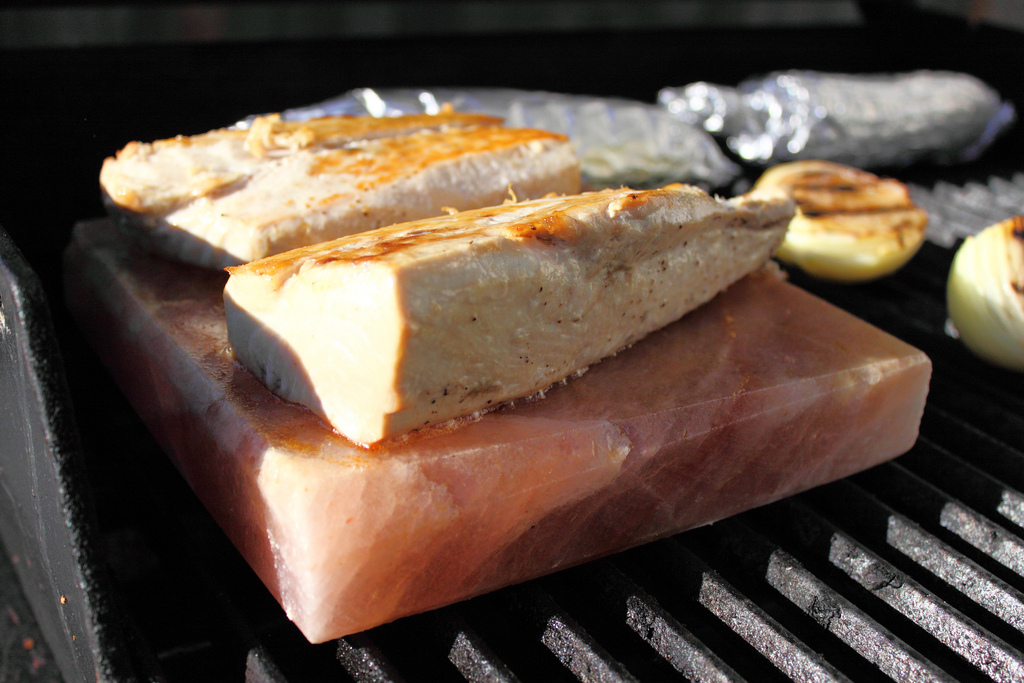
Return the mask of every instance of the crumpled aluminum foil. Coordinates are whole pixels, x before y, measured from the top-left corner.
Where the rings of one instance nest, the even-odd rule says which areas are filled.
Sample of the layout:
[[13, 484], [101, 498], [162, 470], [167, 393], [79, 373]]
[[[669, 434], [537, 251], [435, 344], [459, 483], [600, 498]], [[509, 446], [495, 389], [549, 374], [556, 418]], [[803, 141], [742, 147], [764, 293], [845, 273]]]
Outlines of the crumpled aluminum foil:
[[902, 167], [923, 160], [947, 164], [973, 160], [1016, 118], [1013, 104], [1001, 101], [998, 93], [977, 78], [964, 73], [921, 71], [900, 74], [852, 75], [788, 70], [746, 80], [733, 88], [701, 82], [660, 91], [658, 101], [672, 116], [725, 138], [729, 148], [744, 160], [760, 166], [801, 159], [829, 160], [862, 168]]
[[[458, 111], [483, 113], [504, 118], [507, 126], [537, 128], [568, 135], [581, 162], [581, 173], [585, 182], [592, 187], [620, 186], [649, 187], [679, 181], [714, 189], [724, 186], [739, 175], [741, 169], [728, 159], [711, 136], [700, 127], [680, 122], [656, 105], [627, 100], [507, 89], [380, 89], [361, 88], [315, 105], [280, 112], [283, 119], [297, 121], [332, 115], [356, 115], [393, 116], [415, 113], [437, 113], [446, 102]], [[235, 125], [246, 129], [252, 117]]]

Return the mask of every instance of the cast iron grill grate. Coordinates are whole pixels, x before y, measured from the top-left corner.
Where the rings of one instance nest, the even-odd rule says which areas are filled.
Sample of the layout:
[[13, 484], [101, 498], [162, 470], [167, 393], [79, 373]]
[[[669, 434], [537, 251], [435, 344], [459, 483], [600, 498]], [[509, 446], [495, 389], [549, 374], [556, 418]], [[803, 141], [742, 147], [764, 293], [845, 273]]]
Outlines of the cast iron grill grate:
[[68, 362], [72, 395], [86, 382], [107, 387], [99, 400], [77, 407], [97, 510], [97, 529], [109, 577], [99, 588], [126, 633], [124, 650], [111, 658], [143, 679], [291, 682], [312, 680], [399, 681], [874, 681], [1024, 681], [1024, 388], [1021, 376], [995, 370], [970, 357], [946, 329], [944, 288], [955, 239], [1024, 209], [1024, 174], [968, 186], [912, 187], [915, 198], [929, 209], [938, 236], [897, 276], [859, 287], [836, 287], [793, 276], [799, 284], [926, 351], [936, 367], [918, 444], [905, 456], [851, 478], [739, 516], [583, 566], [315, 647], [300, 636], [197, 502], [94, 360], [92, 375], [76, 376], [79, 362]]

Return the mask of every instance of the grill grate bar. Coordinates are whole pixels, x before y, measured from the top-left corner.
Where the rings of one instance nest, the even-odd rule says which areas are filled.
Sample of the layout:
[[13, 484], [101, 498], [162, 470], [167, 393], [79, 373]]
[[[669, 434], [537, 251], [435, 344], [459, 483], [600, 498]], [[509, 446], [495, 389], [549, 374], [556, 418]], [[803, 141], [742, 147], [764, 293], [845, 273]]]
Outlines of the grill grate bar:
[[[787, 541], [816, 560], [823, 559], [831, 567], [837, 569], [867, 593], [847, 591], [845, 581], [829, 581], [858, 606], [879, 620], [892, 626], [895, 633], [957, 680], [974, 680], [978, 675], [947, 656], [950, 651], [992, 679], [1000, 681], [1024, 680], [1024, 658], [1000, 638], [926, 587], [911, 574], [920, 574], [920, 566], [910, 562], [907, 572], [896, 565], [907, 564], [905, 557], [900, 563], [898, 553], [886, 547], [885, 530], [881, 539], [870, 533], [867, 539], [861, 538], [863, 528], [857, 531], [856, 536], [836, 524], [833, 519], [838, 516], [845, 522], [856, 522], [865, 510], [846, 497], [849, 490], [835, 490], [830, 486], [821, 496], [814, 496], [814, 510], [801, 502], [787, 501], [779, 507], [784, 518], [800, 515], [798, 523], [782, 531]], [[878, 601], [900, 614], [921, 630], [916, 632], [904, 630], [885, 610], [879, 611]], [[817, 512], [826, 498], [831, 500], [835, 510]], [[810, 558], [802, 557], [806, 565]]]
[[715, 574], [708, 572], [704, 576], [699, 599], [704, 606], [733, 630], [751, 644], [785, 674], [798, 681], [848, 681], [849, 679], [812, 652], [752, 601], [746, 598]]
[[996, 681], [1024, 681], [1024, 662], [1003, 643], [913, 580], [849, 537], [842, 533], [834, 535], [830, 555], [833, 564], [848, 574], [851, 578], [909, 619], [933, 635], [940, 641]]
[[[657, 599], [638, 585], [639, 579], [625, 575], [621, 557], [616, 557], [616, 564], [601, 560], [544, 579], [545, 586], [561, 607], [594, 638], [605, 645], [609, 654], [634, 676], [642, 680], [682, 680], [680, 673], [690, 680], [727, 681], [743, 680], [678, 620], [672, 610], [662, 606]], [[690, 587], [671, 582], [674, 591], [690, 593]]]
[[824, 628], [838, 637], [855, 651], [891, 678], [898, 681], [952, 681], [952, 679], [839, 594], [801, 566], [793, 557], [781, 550], [772, 553], [766, 577], [767, 582]]
[[434, 612], [431, 619], [436, 622], [432, 630], [446, 647], [448, 660], [469, 683], [514, 683], [519, 680], [510, 669], [493, 651], [484, 638], [459, 614], [454, 610], [448, 609]]
[[[878, 671], [897, 681], [953, 681], [948, 675], [842, 595], [837, 587], [831, 586], [804, 566], [791, 553], [744, 523], [754, 521], [750, 513], [739, 520], [733, 519], [718, 524], [711, 530], [696, 534], [714, 547], [718, 560], [717, 566], [732, 568], [734, 574], [744, 574], [746, 583], [765, 585], [783, 596], [804, 615], [812, 620], [809, 627], [805, 619], [800, 621], [804, 626], [798, 634], [810, 646], [838, 662], [843, 661], [843, 669], [858, 679], [877, 676]], [[838, 652], [823, 636], [823, 631], [832, 634], [851, 652]], [[772, 603], [770, 596], [759, 600], [759, 604]], [[799, 624], [793, 619], [794, 629]], [[869, 669], [866, 663], [878, 669]]]
[[580, 680], [607, 683], [636, 681], [635, 677], [616, 660], [571, 616], [550, 595], [534, 585], [529, 584], [515, 588], [516, 604], [521, 615], [539, 629], [539, 639], [573, 675]]
[[359, 683], [404, 683], [405, 680], [397, 670], [392, 662], [391, 658], [387, 657], [371, 636], [364, 633], [344, 637], [337, 641], [337, 657], [344, 668], [353, 679]]
[[675, 538], [666, 541], [676, 557], [672, 564], [686, 572], [685, 583], [692, 585], [696, 581], [696, 592], [690, 596], [789, 678], [801, 681], [844, 681], [849, 680], [819, 654], [809, 647], [758, 604], [738, 590], [689, 548], [685, 547]]
[[[1021, 212], [1024, 206], [1020, 196], [1013, 196], [1017, 193], [1001, 193], [996, 191], [992, 184], [999, 178], [993, 177], [984, 185], [969, 183], [965, 186], [970, 188], [971, 200], [979, 202], [992, 208], [990, 215], [994, 218], [993, 223], [1001, 221], [1016, 213]], [[1009, 182], [1010, 187], [1017, 187]], [[1024, 186], [1019, 189], [1024, 193]]]
[[893, 514], [889, 518], [888, 544], [893, 547], [988, 611], [1024, 634], [1024, 596], [945, 544], [939, 541], [902, 515]]
[[1024, 212], [1024, 173], [1017, 173], [1010, 180], [997, 176], [990, 177], [987, 184], [995, 197], [998, 204], [1015, 213]]
[[[535, 606], [524, 604], [526, 598], [519, 587], [511, 587], [445, 608], [441, 612], [454, 612], [456, 624], [472, 632], [474, 638], [478, 638], [481, 647], [478, 656], [487, 659], [490, 665], [507, 675], [523, 681], [567, 681], [578, 680], [541, 640], [547, 616]], [[469, 678], [452, 661], [454, 643], [449, 633], [435, 653], [436, 658], [446, 660], [461, 680]], [[420, 627], [411, 634], [416, 637], [423, 631], [436, 628], [433, 622], [416, 616], [408, 621], [420, 620]]]
[[[975, 509], [947, 494], [916, 473], [902, 466], [905, 460], [899, 463], [873, 469], [858, 476], [854, 480], [869, 489], [887, 504], [917, 521], [934, 533], [941, 534], [946, 531], [980, 551], [988, 558], [1024, 577], [1024, 545], [1019, 538]], [[929, 453], [935, 461], [940, 459]]]
[[[944, 600], [988, 631], [990, 636], [1013, 639], [1020, 635], [1005, 626], [1024, 624], [1023, 597], [1018, 591], [913, 522], [848, 480], [829, 486], [828, 496], [821, 491], [814, 492], [809, 496], [821, 510], [851, 537], [897, 569], [910, 576], [938, 599]], [[1011, 651], [1012, 656], [1024, 662], [1024, 655]], [[991, 619], [993, 613], [1001, 620]]]
[[1024, 562], [1022, 562], [1022, 543], [1003, 528], [978, 515], [964, 506], [954, 503], [947, 503], [941, 511], [940, 524], [978, 549], [990, 556], [1004, 566], [1019, 574], [1024, 574]]
[[711, 613], [700, 601], [700, 592], [705, 574], [712, 569], [680, 542], [681, 536], [646, 545], [616, 556], [615, 564], [716, 655], [726, 661], [744, 681], [781, 681], [790, 680], [769, 660], [763, 657], [756, 647]]
[[281, 671], [274, 657], [262, 646], [257, 646], [249, 650], [246, 660], [245, 683], [288, 683], [288, 679]]
[[690, 680], [699, 683], [735, 683], [743, 680], [738, 674], [672, 615], [617, 567], [607, 562], [599, 562], [592, 566], [585, 576], [586, 588], [613, 608], [618, 617], [650, 647], [676, 670]]
[[969, 183], [961, 187], [944, 181], [938, 181], [930, 190], [912, 183], [908, 186], [913, 200], [929, 213], [928, 239], [946, 247], [953, 247], [958, 240], [977, 233], [987, 226], [1005, 219], [1021, 209], [1013, 207], [1012, 198], [994, 191], [991, 178], [987, 184]]
[[1005, 216], [1005, 210], [1001, 208], [999, 198], [985, 185], [975, 182], [969, 182], [961, 186], [949, 183], [939, 182], [936, 187], [935, 192], [940, 198], [945, 200], [946, 206], [961, 208], [989, 224], [1002, 220]]

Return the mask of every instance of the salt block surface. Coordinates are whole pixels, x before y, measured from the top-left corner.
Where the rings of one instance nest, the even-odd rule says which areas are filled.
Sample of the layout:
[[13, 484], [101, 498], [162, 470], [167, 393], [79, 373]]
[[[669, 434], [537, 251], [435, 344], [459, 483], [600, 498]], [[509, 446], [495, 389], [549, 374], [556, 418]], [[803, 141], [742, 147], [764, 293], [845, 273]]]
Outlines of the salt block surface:
[[66, 297], [82, 329], [135, 407], [204, 504], [309, 640], [322, 642], [544, 574], [734, 514], [862, 470], [903, 453], [915, 442], [932, 368], [925, 354], [768, 273], [749, 276], [698, 310], [537, 399], [520, 401], [475, 419], [418, 433], [368, 449], [350, 443], [307, 409], [278, 399], [234, 361], [227, 339], [222, 294], [227, 275], [165, 261], [132, 249], [107, 220], [77, 225], [65, 257]]

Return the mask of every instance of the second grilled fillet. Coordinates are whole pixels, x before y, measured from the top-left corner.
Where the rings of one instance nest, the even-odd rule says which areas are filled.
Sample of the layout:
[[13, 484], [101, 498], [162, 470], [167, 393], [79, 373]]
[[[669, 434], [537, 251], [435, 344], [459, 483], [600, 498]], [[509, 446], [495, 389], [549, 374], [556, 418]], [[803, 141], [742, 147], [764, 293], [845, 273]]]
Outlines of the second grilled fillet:
[[462, 210], [498, 204], [511, 193], [520, 198], [535, 198], [549, 193], [568, 194], [580, 191], [578, 162], [567, 137], [543, 131], [505, 128], [494, 117], [466, 114], [440, 114], [378, 119], [371, 117], [334, 117], [302, 123], [281, 122], [277, 117], [258, 118], [248, 131], [225, 129], [149, 143], [131, 143], [104, 163], [100, 177], [105, 205], [124, 229], [152, 251], [190, 263], [215, 268], [244, 263], [287, 250], [397, 223], [442, 214], [447, 207]]
[[518, 203], [403, 224], [289, 252], [231, 269], [224, 295], [229, 337], [236, 358], [277, 395], [311, 408], [351, 441], [368, 444], [534, 394], [608, 356], [677, 319], [746, 274], [762, 266], [781, 241], [795, 209], [785, 194], [769, 190], [721, 202], [696, 188], [677, 184], [651, 191], [613, 190]]

